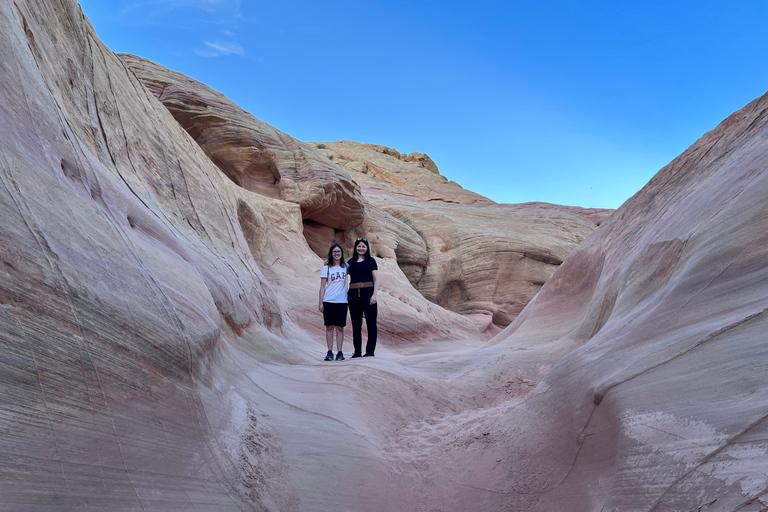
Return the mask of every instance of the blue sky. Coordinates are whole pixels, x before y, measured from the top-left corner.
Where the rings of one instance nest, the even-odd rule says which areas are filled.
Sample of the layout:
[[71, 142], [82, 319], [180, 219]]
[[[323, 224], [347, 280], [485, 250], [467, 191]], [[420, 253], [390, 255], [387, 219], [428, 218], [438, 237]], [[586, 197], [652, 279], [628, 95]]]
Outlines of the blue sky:
[[387, 145], [405, 153], [417, 151], [429, 154], [445, 176], [498, 202], [540, 201], [589, 207], [616, 208], [640, 188], [662, 167], [725, 117], [767, 91], [768, 1], [562, 1], [344, 0], [328, 2], [236, 0], [80, 0], [101, 39], [114, 51], [133, 53], [182, 72], [220, 91], [258, 118], [304, 141], [352, 140]]

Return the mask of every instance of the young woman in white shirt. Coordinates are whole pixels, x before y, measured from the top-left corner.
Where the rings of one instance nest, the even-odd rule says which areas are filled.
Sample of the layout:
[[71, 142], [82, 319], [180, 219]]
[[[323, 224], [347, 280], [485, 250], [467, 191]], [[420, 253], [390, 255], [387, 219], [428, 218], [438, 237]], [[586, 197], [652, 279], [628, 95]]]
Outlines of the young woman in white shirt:
[[334, 333], [336, 338], [337, 353], [335, 357], [337, 361], [345, 359], [342, 350], [344, 335], [344, 329], [346, 325], [348, 301], [347, 296], [347, 265], [344, 259], [343, 250], [339, 244], [333, 244], [329, 250], [327, 262], [322, 269], [319, 297], [319, 311], [323, 313], [326, 330], [326, 340], [328, 351], [324, 361], [334, 361], [333, 351]]

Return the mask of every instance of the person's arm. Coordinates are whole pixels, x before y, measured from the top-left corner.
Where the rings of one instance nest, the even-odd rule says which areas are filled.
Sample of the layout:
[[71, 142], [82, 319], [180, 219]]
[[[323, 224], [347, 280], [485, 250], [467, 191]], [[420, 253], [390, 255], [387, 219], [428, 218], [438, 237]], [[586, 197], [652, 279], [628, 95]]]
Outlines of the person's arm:
[[372, 271], [373, 285], [373, 292], [369, 303], [372, 305], [377, 303], [377, 294], [379, 285], [378, 282], [378, 273], [377, 269]]
[[323, 277], [322, 279], [321, 277], [321, 284], [319, 294], [319, 310], [321, 313], [324, 311], [323, 300], [326, 287], [327, 283], [327, 278]]

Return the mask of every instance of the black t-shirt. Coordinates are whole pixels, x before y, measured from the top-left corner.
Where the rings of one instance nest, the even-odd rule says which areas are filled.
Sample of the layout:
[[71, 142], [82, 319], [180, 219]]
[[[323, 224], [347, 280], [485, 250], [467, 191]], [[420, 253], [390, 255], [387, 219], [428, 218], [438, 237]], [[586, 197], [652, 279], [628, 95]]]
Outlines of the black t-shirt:
[[377, 263], [372, 256], [369, 261], [357, 262], [355, 257], [348, 263], [348, 274], [350, 277], [350, 283], [367, 282], [373, 282], [373, 277], [372, 272], [378, 269]]

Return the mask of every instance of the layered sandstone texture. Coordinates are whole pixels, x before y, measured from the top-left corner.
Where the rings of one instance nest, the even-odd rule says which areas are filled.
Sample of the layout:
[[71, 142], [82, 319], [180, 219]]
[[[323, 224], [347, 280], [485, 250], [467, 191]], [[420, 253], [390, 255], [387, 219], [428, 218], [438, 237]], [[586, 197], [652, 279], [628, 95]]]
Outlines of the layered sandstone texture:
[[264, 196], [278, 198], [300, 205], [303, 219], [308, 219], [336, 229], [347, 229], [361, 223], [364, 210], [359, 188], [341, 168], [329, 161], [314, 148], [262, 122], [229, 100], [221, 93], [184, 75], [133, 55], [123, 54], [121, 60], [163, 104], [224, 174], [241, 187]]
[[[433, 506], [440, 510], [529, 510], [768, 511], [768, 146], [768, 94], [730, 116], [662, 170], [567, 257], [536, 298], [483, 354], [496, 353], [499, 358], [481, 371], [485, 373], [502, 362], [517, 369], [514, 382], [537, 384], [520, 403], [512, 400], [481, 418], [465, 421], [438, 444], [423, 464], [449, 469], [436, 476]], [[472, 460], [471, 472], [460, 464]]]
[[[250, 209], [255, 217], [289, 217], [289, 205], [251, 201], [227, 179], [170, 115], [98, 39], [76, 3], [49, 1], [0, 3], [0, 220], [0, 384], [4, 403], [0, 415], [0, 510], [187, 510], [206, 503], [237, 511], [239, 496], [252, 496], [257, 508], [264, 502], [287, 509], [297, 502], [295, 491], [283, 491], [286, 470], [279, 443], [274, 443], [261, 466], [251, 463], [259, 450], [245, 440], [272, 434], [244, 393], [236, 391], [210, 399], [224, 382], [216, 376], [234, 361], [225, 341], [244, 340], [263, 347], [262, 355], [278, 360], [302, 358], [274, 341], [289, 334], [277, 297], [252, 257], [238, 220], [239, 209]], [[224, 425], [237, 425], [230, 437], [217, 435]]]
[[[397, 360], [399, 352], [476, 346], [487, 330], [489, 315], [461, 315], [430, 301], [412, 287], [396, 252], [426, 255], [425, 240], [401, 220], [366, 200], [350, 173], [316, 149], [264, 125], [209, 88], [181, 87], [188, 78], [160, 69], [161, 78], [146, 80], [152, 64], [136, 59], [127, 65], [100, 42], [77, 4], [70, 0], [20, 1], [0, 3], [0, 219], [0, 380], [5, 404], [0, 413], [0, 510], [356, 510], [394, 507], [390, 489], [375, 486], [391, 473], [391, 455], [382, 448], [392, 428], [444, 407], [455, 409], [456, 399], [440, 399], [441, 380], [425, 382], [397, 366], [388, 370], [365, 363], [331, 374], [316, 357], [323, 347], [322, 319], [316, 308], [321, 248], [336, 237], [349, 245], [357, 234], [370, 235], [381, 266], [380, 320], [381, 354]], [[392, 480], [405, 486], [409, 479], [399, 476]], [[415, 155], [413, 165], [429, 163]]]
[[[309, 246], [322, 257], [332, 242], [339, 242], [349, 249], [358, 235], [371, 239], [375, 255], [395, 260], [401, 271], [395, 271], [388, 282], [397, 283], [396, 295], [412, 295], [402, 289], [415, 287], [420, 293], [405, 302], [426, 300], [472, 319], [476, 326], [491, 333], [495, 326], [506, 327], [532, 298], [575, 245], [585, 238], [612, 211], [565, 207], [547, 204], [499, 205], [446, 179], [429, 156], [421, 153], [402, 154], [390, 147], [346, 141], [305, 144], [267, 125], [213, 89], [182, 74], [133, 55], [121, 54], [120, 58], [155, 95], [227, 176], [240, 186], [260, 194], [302, 204], [304, 234]], [[426, 326], [408, 321], [404, 324], [392, 323], [386, 328], [402, 337], [422, 336]], [[424, 302], [418, 306], [419, 315], [431, 306]], [[409, 315], [400, 307], [397, 316], [408, 319]], [[411, 286], [401, 279], [404, 273]]]
[[411, 283], [424, 297], [450, 310], [484, 319], [486, 323], [506, 327], [538, 292], [569, 252], [611, 214], [611, 210], [590, 209], [541, 203], [497, 204], [446, 179], [429, 158], [426, 164], [387, 147], [346, 141], [315, 143], [329, 158], [347, 169], [354, 180], [361, 185], [365, 197], [373, 205], [404, 223], [423, 240], [423, 249], [416, 251], [410, 246], [395, 246], [398, 262]]
[[[498, 205], [443, 178], [429, 157], [354, 142], [304, 144], [260, 122], [203, 84], [133, 56], [118, 57], [102, 44], [75, 2], [68, 0], [17, 0], [0, 3], [0, 387], [0, 510], [467, 511], [735, 510], [755, 512], [768, 508], [768, 346], [765, 335], [768, 306], [768, 96], [753, 102], [707, 134], [614, 213], [537, 204]], [[361, 235], [370, 237], [381, 266], [380, 343], [376, 358], [323, 364], [323, 331], [317, 305], [317, 283], [324, 247], [338, 239], [347, 248]], [[509, 325], [491, 341], [492, 323]]]

